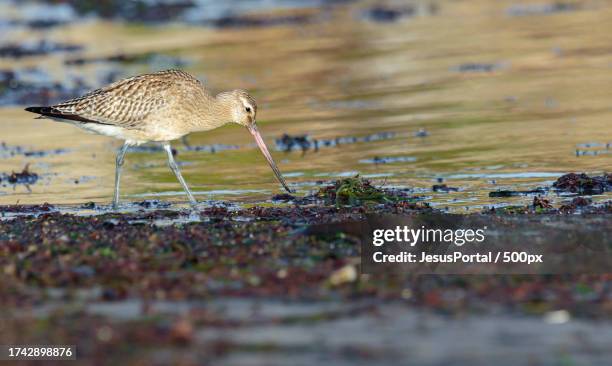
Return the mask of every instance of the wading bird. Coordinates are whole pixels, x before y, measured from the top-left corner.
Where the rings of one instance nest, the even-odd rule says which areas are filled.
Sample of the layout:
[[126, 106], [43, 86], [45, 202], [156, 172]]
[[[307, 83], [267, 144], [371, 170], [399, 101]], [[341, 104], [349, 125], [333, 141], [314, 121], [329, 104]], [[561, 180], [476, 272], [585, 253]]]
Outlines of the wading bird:
[[192, 205], [197, 203], [181, 174], [173, 157], [170, 141], [180, 138], [192, 132], [211, 130], [231, 122], [243, 125], [249, 130], [279, 181], [287, 191], [291, 192], [275, 163], [258, 130], [256, 123], [257, 106], [255, 101], [245, 90], [236, 90], [223, 92], [213, 97], [200, 81], [188, 73], [178, 70], [166, 70], [137, 76], [118, 81], [100, 89], [95, 90], [83, 96], [56, 105], [29, 107], [24, 110], [52, 119], [73, 124], [87, 131], [124, 140], [124, 144], [119, 150], [116, 157], [115, 182], [113, 208], [118, 208], [120, 176], [125, 154], [129, 147], [150, 142], [161, 143], [167, 155], [169, 166], [182, 186]]

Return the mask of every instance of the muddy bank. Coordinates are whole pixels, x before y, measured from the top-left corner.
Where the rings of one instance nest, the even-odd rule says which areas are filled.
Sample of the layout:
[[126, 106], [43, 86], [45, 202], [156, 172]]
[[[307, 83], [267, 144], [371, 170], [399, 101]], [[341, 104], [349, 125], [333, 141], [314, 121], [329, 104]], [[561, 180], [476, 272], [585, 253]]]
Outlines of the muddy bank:
[[[313, 206], [255, 207], [233, 210], [222, 207], [211, 207], [199, 212], [163, 210], [152, 204], [138, 204], [152, 209], [129, 213], [105, 213], [94, 216], [80, 216], [58, 213], [53, 206], [45, 205], [28, 209], [36, 215], [21, 216], [0, 222], [0, 264], [4, 278], [0, 283], [3, 304], [13, 306], [31, 305], [45, 300], [47, 289], [62, 289], [63, 296], [70, 298], [83, 288], [99, 288], [97, 300], [115, 300], [131, 298], [178, 300], [205, 298], [212, 296], [267, 296], [307, 299], [370, 297], [385, 299], [401, 299], [406, 279], [384, 276], [373, 282], [361, 282], [357, 275], [360, 249], [359, 240], [350, 234], [356, 229], [349, 224], [344, 233], [310, 230], [313, 225], [358, 222], [367, 216], [381, 214], [420, 215], [434, 211], [419, 203], [394, 202], [367, 206]], [[437, 308], [450, 312], [471, 310], [480, 301], [503, 302], [503, 306], [519, 309], [523, 300], [540, 292], [542, 284], [551, 281], [562, 285], [564, 295], [551, 303], [543, 299], [539, 306], [571, 308], [585, 316], [598, 316], [596, 301], [584, 309], [577, 298], [567, 302], [577, 276], [553, 276], [549, 278], [512, 278], [489, 278], [485, 280], [491, 286], [509, 287], [508, 299], [477, 292], [482, 279], [450, 278], [420, 278], [411, 286], [413, 292], [421, 292], [422, 297], [415, 295], [414, 305]], [[610, 230], [612, 204], [608, 204], [606, 211], [581, 215], [561, 215], [553, 209], [498, 210], [481, 214], [492, 226], [506, 215], [521, 215], [525, 223], [555, 220], [560, 226], [590, 221], [594, 230]], [[450, 291], [457, 280], [476, 302], [456, 303], [436, 296], [434, 301], [432, 293]], [[512, 298], [512, 292], [525, 285], [524, 281], [529, 284], [523, 291], [537, 291], [526, 297]], [[29, 206], [4, 206], [2, 212], [27, 211]], [[554, 228], [542, 225], [541, 235]], [[427, 284], [428, 290], [418, 289], [422, 280]], [[599, 282], [606, 278], [594, 276]], [[533, 288], [533, 280], [540, 285]]]
[[[609, 275], [486, 276], [404, 275], [393, 273], [361, 276], [358, 222], [368, 215], [389, 214], [419, 216], [436, 211], [403, 192], [378, 188], [365, 181], [351, 178], [324, 185], [316, 194], [301, 198], [285, 194], [273, 197], [283, 205], [234, 208], [227, 203], [195, 211], [174, 210], [158, 201], [135, 202], [140, 210], [117, 214], [91, 203], [82, 208], [98, 211], [95, 216], [62, 213], [54, 205], [0, 207], [4, 220], [0, 220], [0, 302], [4, 310], [0, 337], [15, 343], [43, 343], [48, 339], [77, 346], [80, 361], [110, 360], [122, 364], [145, 360], [171, 359], [173, 364], [200, 364], [202, 360], [217, 364], [234, 364], [246, 357], [254, 364], [286, 364], [287, 358], [307, 366], [323, 354], [331, 364], [391, 364], [399, 359], [419, 359], [422, 364], [436, 364], [448, 359], [447, 355], [405, 352], [406, 338], [425, 345], [444, 341], [455, 326], [458, 333], [471, 328], [475, 337], [461, 343], [470, 350], [476, 342], [487, 349], [481, 357], [493, 359], [506, 352], [509, 338], [514, 350], [527, 334], [552, 340], [551, 347], [532, 349], [529, 360], [551, 361], [551, 350], [573, 333], [559, 329], [576, 329], [590, 341], [588, 353], [579, 347], [566, 351], [596, 362], [607, 353], [597, 323], [610, 319]], [[604, 232], [612, 230], [612, 202], [604, 210], [585, 199], [574, 205], [593, 209], [590, 213], [568, 215], [539, 198], [523, 210], [496, 210], [473, 215], [494, 224], [500, 220], [513, 219], [513, 227], [527, 225], [541, 231], [535, 236], [546, 237], [569, 225]], [[459, 348], [453, 351], [454, 363], [465, 364], [470, 356]], [[503, 359], [522, 363], [523, 354]], [[325, 231], [332, 222], [344, 230]]]

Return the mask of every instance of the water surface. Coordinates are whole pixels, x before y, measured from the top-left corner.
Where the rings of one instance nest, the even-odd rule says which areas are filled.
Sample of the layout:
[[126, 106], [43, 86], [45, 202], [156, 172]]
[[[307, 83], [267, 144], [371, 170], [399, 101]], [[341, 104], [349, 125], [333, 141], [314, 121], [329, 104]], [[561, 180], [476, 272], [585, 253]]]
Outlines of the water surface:
[[[126, 76], [178, 66], [204, 80], [214, 92], [241, 87], [250, 90], [258, 101], [260, 129], [271, 147], [283, 134], [308, 136], [311, 141], [341, 141], [315, 150], [273, 153], [291, 185], [302, 195], [316, 189], [318, 182], [359, 174], [386, 186], [409, 187], [438, 207], [449, 207], [452, 211], [476, 210], [486, 206], [531, 201], [531, 197], [488, 198], [489, 191], [501, 189], [530, 189], [549, 185], [560, 175], [569, 172], [600, 174], [612, 167], [612, 93], [612, 49], [610, 45], [612, 6], [600, 1], [573, 2], [576, 7], [562, 8], [529, 6], [511, 1], [423, 2], [415, 10], [384, 22], [370, 14], [371, 2], [351, 2], [328, 8], [300, 8], [299, 2], [278, 10], [267, 8], [259, 11], [270, 17], [302, 14], [307, 21], [233, 28], [210, 27], [192, 21], [142, 25], [93, 18], [39, 31], [9, 26], [0, 41], [10, 43], [47, 41], [84, 47], [80, 50], [17, 58], [0, 57], [0, 70], [12, 70], [33, 83], [58, 83], [75, 92]], [[37, 119], [22, 110], [25, 104], [39, 104], [41, 96], [7, 99], [0, 109], [0, 141], [6, 142], [0, 157], [0, 172], [20, 171], [26, 164], [42, 178], [30, 187], [0, 183], [0, 204], [28, 203], [79, 204], [89, 201], [110, 203], [114, 177], [114, 153], [121, 143], [106, 137], [89, 135], [70, 125]], [[179, 140], [175, 144], [184, 175], [199, 199], [259, 202], [282, 190], [245, 128], [229, 125], [214, 131], [189, 135], [189, 149]], [[139, 151], [127, 155], [122, 185], [123, 200], [159, 199], [180, 202], [186, 201], [161, 152]], [[434, 194], [430, 188], [440, 180], [460, 191]], [[102, 59], [117, 54], [135, 55], [130, 61], [109, 62]], [[15, 153], [15, 147], [48, 154]], [[51, 91], [46, 97], [52, 102], [59, 94]], [[78, 58], [100, 61], [79, 63]]]

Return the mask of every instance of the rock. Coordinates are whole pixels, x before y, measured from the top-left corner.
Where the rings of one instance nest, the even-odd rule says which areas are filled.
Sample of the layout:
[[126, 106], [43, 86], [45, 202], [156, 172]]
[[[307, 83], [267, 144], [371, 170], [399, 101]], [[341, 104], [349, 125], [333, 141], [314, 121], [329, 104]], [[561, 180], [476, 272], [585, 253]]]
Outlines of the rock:
[[329, 278], [329, 283], [333, 286], [338, 286], [347, 283], [355, 282], [358, 277], [358, 273], [354, 265], [349, 264], [344, 266], [337, 270], [332, 273]]
[[445, 184], [436, 184], [432, 186], [432, 190], [435, 192], [448, 192], [455, 191], [455, 192], [459, 190], [457, 187], [450, 187]]
[[292, 201], [296, 199], [296, 197], [290, 194], [289, 194], [283, 193], [285, 194], [279, 194], [275, 195], [272, 197], [272, 201], [278, 201], [287, 202]]

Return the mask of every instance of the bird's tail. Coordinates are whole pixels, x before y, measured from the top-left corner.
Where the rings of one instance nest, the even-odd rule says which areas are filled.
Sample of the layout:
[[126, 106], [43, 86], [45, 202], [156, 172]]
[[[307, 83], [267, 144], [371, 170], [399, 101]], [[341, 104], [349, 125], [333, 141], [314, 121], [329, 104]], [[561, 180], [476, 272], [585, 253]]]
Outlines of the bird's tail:
[[51, 109], [50, 107], [36, 106], [32, 106], [34, 107], [29, 107], [25, 108], [26, 111], [34, 113], [41, 114], [45, 113], [47, 109]]
[[35, 118], [38, 119], [44, 119], [46, 115], [47, 116], [48, 116], [53, 113], [53, 108], [44, 106], [31, 106], [33, 107], [28, 107], [24, 110], [33, 113], [38, 114], [40, 115]]
[[26, 111], [38, 114], [41, 116], [54, 118], [59, 119], [70, 120], [80, 122], [97, 122], [81, 116], [75, 114], [69, 113], [64, 112], [54, 107], [46, 106], [34, 106], [25, 108], [25, 112]]

